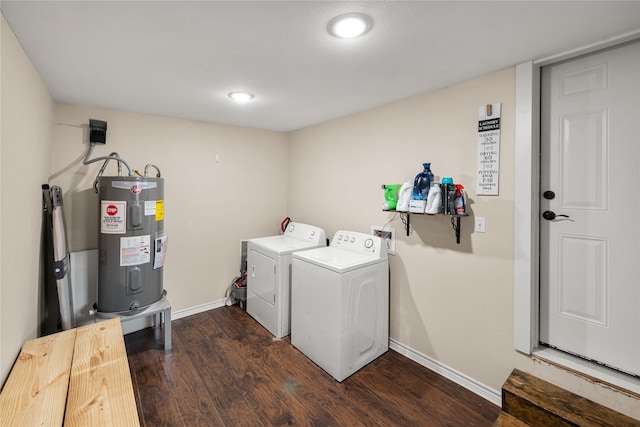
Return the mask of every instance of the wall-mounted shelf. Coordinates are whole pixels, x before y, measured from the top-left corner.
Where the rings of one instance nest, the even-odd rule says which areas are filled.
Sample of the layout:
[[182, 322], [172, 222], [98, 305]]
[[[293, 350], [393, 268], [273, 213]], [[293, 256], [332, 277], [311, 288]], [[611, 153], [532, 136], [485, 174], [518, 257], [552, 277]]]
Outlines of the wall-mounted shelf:
[[460, 218], [464, 216], [468, 216], [468, 214], [461, 214], [463, 215], [455, 214], [435, 214], [415, 213], [403, 211], [389, 210], [384, 210], [385, 212], [389, 212], [403, 214], [407, 214], [407, 219], [405, 223], [404, 222], [407, 237], [410, 233], [410, 216], [412, 215], [435, 216], [435, 215], [444, 216], [450, 217], [453, 230], [454, 230], [456, 238], [456, 243], [460, 245]]

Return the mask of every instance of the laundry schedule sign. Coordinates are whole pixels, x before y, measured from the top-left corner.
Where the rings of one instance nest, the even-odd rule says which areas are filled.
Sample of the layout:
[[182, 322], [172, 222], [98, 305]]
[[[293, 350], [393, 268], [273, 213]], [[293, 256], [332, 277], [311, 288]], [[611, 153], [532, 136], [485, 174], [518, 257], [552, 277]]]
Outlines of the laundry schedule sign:
[[476, 189], [476, 195], [499, 195], [499, 183], [500, 129], [501, 103], [484, 105], [479, 108], [478, 135], [478, 149]]

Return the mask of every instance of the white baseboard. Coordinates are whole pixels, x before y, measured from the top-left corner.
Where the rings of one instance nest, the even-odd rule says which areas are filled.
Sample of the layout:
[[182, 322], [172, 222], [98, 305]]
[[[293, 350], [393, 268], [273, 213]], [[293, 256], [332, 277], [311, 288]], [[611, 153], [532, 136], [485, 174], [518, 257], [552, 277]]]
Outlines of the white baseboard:
[[172, 311], [171, 316], [172, 320], [175, 320], [197, 314], [213, 309], [218, 308], [225, 306], [226, 298], [220, 300], [202, 304], [189, 308], [176, 311]]
[[421, 365], [435, 372], [478, 395], [483, 398], [500, 407], [502, 406], [501, 396], [501, 392], [493, 389], [433, 359], [423, 354], [418, 352], [411, 348], [390, 338], [389, 348], [399, 353]]

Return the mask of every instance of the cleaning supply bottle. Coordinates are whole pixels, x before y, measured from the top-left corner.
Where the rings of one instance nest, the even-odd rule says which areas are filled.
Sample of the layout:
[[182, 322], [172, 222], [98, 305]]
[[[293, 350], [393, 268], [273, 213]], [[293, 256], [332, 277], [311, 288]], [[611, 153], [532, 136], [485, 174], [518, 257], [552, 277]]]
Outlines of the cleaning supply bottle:
[[427, 203], [425, 213], [430, 214], [436, 214], [440, 212], [441, 206], [441, 192], [440, 183], [433, 181], [428, 194]]
[[456, 215], [464, 215], [466, 212], [466, 206], [464, 194], [464, 187], [460, 184], [456, 184], [455, 187], [456, 187], [454, 199], [454, 207]]
[[408, 180], [403, 184], [398, 193], [398, 201], [396, 206], [396, 210], [402, 212], [409, 212], [409, 205], [412, 195], [413, 188], [413, 184], [411, 183], [410, 179], [406, 179]]
[[385, 201], [383, 205], [383, 210], [392, 210], [396, 209], [398, 198], [398, 193], [401, 186], [400, 184], [390, 184], [382, 185], [384, 192]]
[[413, 196], [412, 196], [414, 200], [427, 200], [430, 187], [433, 180], [434, 176], [430, 168], [430, 163], [423, 163], [423, 171], [416, 175], [414, 182], [413, 191]]

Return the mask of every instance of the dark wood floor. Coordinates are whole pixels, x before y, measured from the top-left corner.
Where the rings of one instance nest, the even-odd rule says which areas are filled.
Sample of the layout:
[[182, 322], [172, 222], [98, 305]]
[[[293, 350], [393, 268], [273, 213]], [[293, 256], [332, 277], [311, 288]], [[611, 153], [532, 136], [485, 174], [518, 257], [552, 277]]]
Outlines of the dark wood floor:
[[465, 389], [391, 350], [341, 383], [337, 382], [290, 344], [289, 338], [276, 340], [259, 324], [237, 306], [230, 306], [172, 321], [173, 350], [166, 353], [162, 350], [162, 334], [159, 328], [150, 328], [127, 335], [125, 339], [141, 426], [278, 426], [282, 425], [341, 426], [491, 426], [499, 414], [500, 408]]

